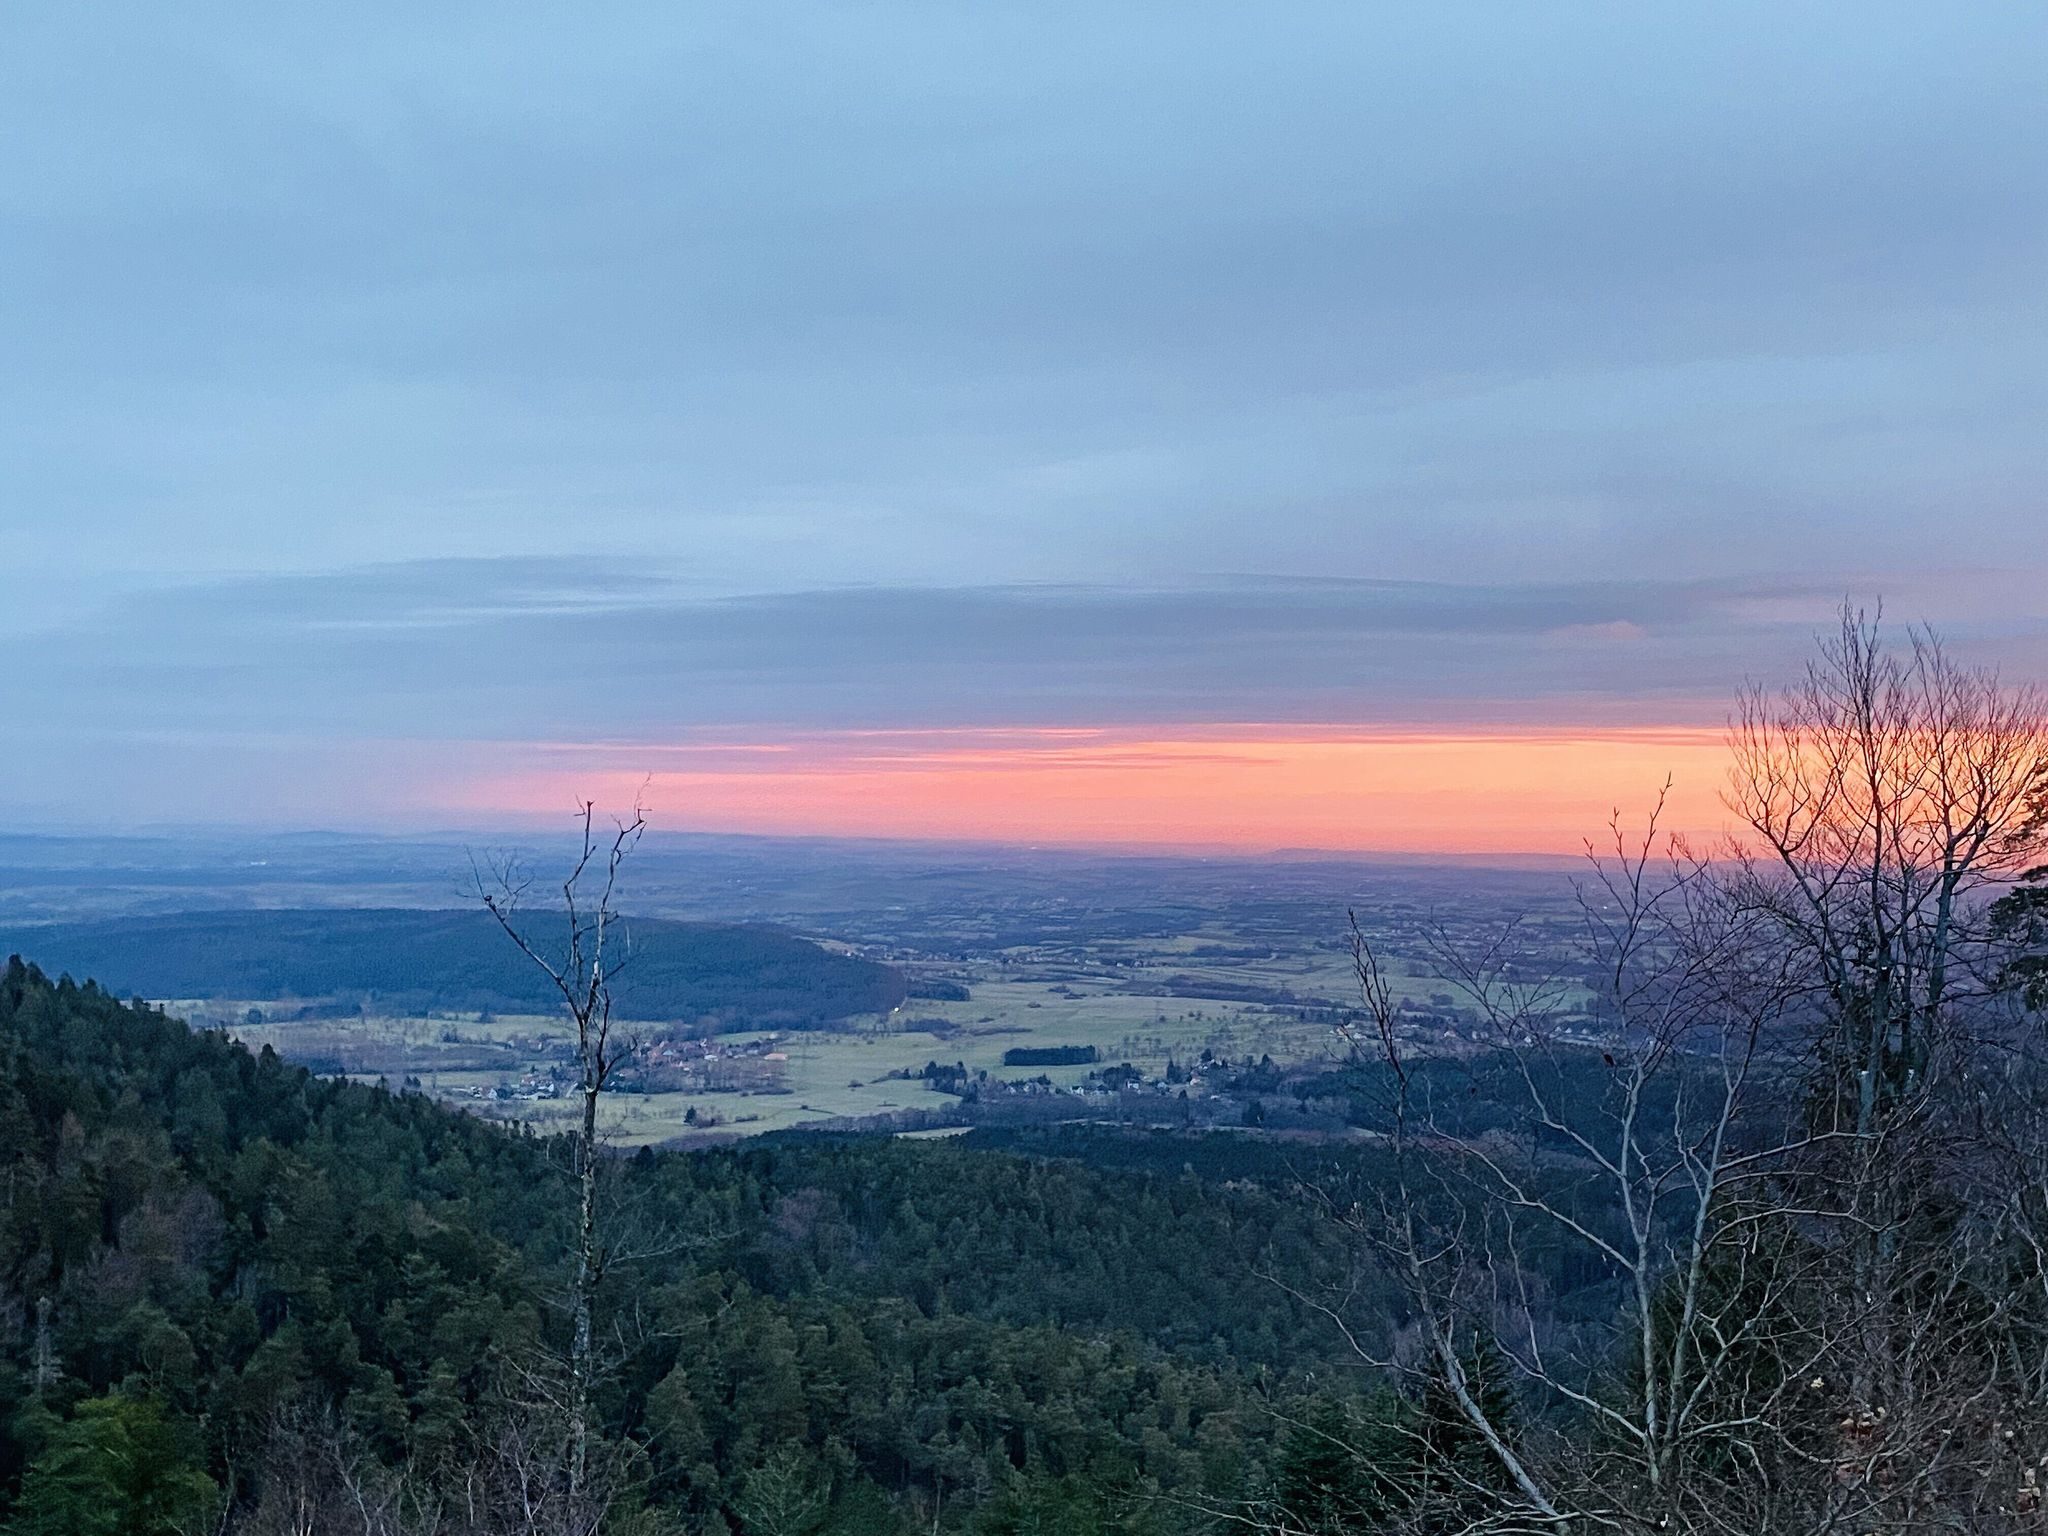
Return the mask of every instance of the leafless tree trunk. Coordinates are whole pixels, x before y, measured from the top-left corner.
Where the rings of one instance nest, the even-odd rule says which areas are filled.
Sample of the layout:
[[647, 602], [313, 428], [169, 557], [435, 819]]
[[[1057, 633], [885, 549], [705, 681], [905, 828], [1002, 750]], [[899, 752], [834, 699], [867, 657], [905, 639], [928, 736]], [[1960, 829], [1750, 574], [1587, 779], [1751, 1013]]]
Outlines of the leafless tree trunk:
[[511, 865], [497, 869], [491, 882], [477, 872], [477, 895], [511, 940], [552, 982], [574, 1027], [581, 1110], [573, 1142], [578, 1202], [571, 1299], [571, 1341], [566, 1411], [568, 1428], [567, 1495], [570, 1506], [581, 1505], [589, 1473], [590, 1403], [595, 1371], [593, 1312], [606, 1258], [599, 1237], [599, 1103], [617, 1063], [631, 1054], [632, 1044], [614, 1034], [613, 983], [631, 953], [615, 902], [621, 868], [646, 828], [645, 812], [637, 802], [629, 818], [618, 819], [609, 838], [598, 834], [592, 801], [580, 807], [581, 841], [579, 854], [560, 888], [566, 932], [559, 951], [534, 937], [520, 922], [521, 901], [529, 885]]
[[56, 1383], [58, 1374], [51, 1319], [52, 1306], [48, 1295], [38, 1296], [35, 1312], [36, 1319], [33, 1351], [32, 1390], [39, 1399], [50, 1391]]

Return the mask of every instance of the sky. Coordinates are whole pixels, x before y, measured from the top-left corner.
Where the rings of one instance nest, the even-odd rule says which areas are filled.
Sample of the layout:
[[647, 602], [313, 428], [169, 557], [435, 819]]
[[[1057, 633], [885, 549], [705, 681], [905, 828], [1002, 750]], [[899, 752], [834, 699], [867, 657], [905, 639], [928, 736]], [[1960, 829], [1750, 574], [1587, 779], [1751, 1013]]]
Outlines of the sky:
[[2048, 679], [2048, 14], [2031, 5], [897, 4], [17, 7], [0, 50], [0, 658], [0, 817], [16, 827], [485, 825], [644, 792], [671, 829], [1464, 852], [1566, 849], [1672, 777], [1674, 818], [1702, 830], [1719, 817], [1717, 729], [1744, 679], [1788, 677], [1844, 597], [1936, 626], [1970, 659]]

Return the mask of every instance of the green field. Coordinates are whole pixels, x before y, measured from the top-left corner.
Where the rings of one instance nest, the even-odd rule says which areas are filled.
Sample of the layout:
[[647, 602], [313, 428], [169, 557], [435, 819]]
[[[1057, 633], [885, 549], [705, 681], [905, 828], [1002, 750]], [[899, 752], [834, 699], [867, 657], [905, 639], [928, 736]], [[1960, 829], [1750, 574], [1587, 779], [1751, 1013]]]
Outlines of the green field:
[[[1284, 1065], [1337, 1057], [1339, 1047], [1328, 1025], [1301, 1021], [1293, 1004], [1157, 995], [1168, 990], [1216, 986], [1286, 994], [1305, 1006], [1347, 1005], [1357, 994], [1347, 953], [1329, 946], [1268, 953], [1239, 935], [1211, 929], [1164, 939], [1100, 941], [1080, 947], [1016, 952], [942, 970], [972, 988], [967, 1001], [912, 999], [887, 1016], [861, 1016], [832, 1031], [733, 1032], [716, 1038], [726, 1050], [771, 1049], [787, 1059], [756, 1067], [764, 1091], [617, 1092], [607, 1096], [605, 1116], [613, 1136], [626, 1145], [755, 1134], [833, 1120], [948, 1108], [958, 1101], [914, 1076], [929, 1061], [1009, 1079], [1046, 1077], [1063, 1086], [1084, 1080], [1092, 1066], [1004, 1067], [1004, 1052], [1018, 1046], [1094, 1046], [1103, 1065], [1125, 1062], [1156, 1075], [1172, 1057], [1189, 1064], [1205, 1050], [1231, 1060], [1269, 1056]], [[561, 1019], [544, 1015], [383, 1017], [252, 1024], [242, 1022], [251, 1003], [185, 1005], [196, 1021], [222, 1023], [254, 1048], [267, 1043], [289, 1058], [371, 1082], [417, 1080], [422, 1090], [495, 1118], [552, 1127], [575, 1112], [569, 1099], [495, 1098], [495, 1091], [565, 1067], [570, 1043]], [[1424, 972], [1392, 977], [1397, 995], [1423, 1002], [1446, 983]]]
[[[907, 1109], [942, 1109], [957, 1101], [916, 1079], [893, 1076], [938, 1060], [1013, 1078], [1045, 1076], [1060, 1084], [1078, 1083], [1093, 1069], [1087, 1066], [1004, 1068], [1003, 1052], [1021, 1045], [1094, 1045], [1105, 1064], [1125, 1061], [1156, 1072], [1171, 1055], [1190, 1062], [1205, 1048], [1231, 1058], [1269, 1054], [1281, 1062], [1308, 1059], [1331, 1049], [1328, 1030], [1279, 1017], [1263, 1006], [1130, 996], [1059, 996], [1044, 983], [1008, 982], [977, 987], [970, 1002], [918, 1002], [890, 1019], [866, 1019], [855, 1031], [723, 1034], [718, 1041], [735, 1046], [768, 1041], [785, 1051], [780, 1093], [686, 1092], [608, 1095], [606, 1116], [619, 1140], [637, 1145], [691, 1135], [753, 1134], [836, 1118], [874, 1116]], [[342, 1067], [350, 1077], [394, 1084], [416, 1076], [425, 1090], [493, 1117], [550, 1125], [573, 1111], [567, 1100], [497, 1100], [473, 1097], [562, 1060], [570, 1042], [557, 1020], [535, 1017], [500, 1018], [489, 1022], [380, 1017], [359, 1021], [236, 1025], [233, 1032], [253, 1048], [268, 1044], [289, 1058]], [[438, 1064], [474, 1055], [440, 1038], [452, 1028], [466, 1037], [527, 1047], [500, 1068]], [[692, 1107], [707, 1124], [700, 1132], [685, 1122]], [[957, 1033], [913, 1027], [943, 1021]]]

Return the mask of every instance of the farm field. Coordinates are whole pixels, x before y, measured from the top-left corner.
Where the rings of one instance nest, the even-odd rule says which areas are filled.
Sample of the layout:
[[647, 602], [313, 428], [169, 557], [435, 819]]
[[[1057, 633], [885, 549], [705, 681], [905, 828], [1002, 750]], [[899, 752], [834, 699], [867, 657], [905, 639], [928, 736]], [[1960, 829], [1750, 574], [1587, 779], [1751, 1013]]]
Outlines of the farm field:
[[[607, 1094], [606, 1109], [614, 1136], [629, 1146], [700, 1136], [764, 1133], [834, 1119], [878, 1116], [908, 1109], [944, 1109], [955, 1102], [914, 1075], [932, 1060], [1011, 1078], [1045, 1076], [1062, 1085], [1078, 1084], [1094, 1066], [1004, 1067], [1003, 1053], [1018, 1046], [1094, 1045], [1103, 1065], [1125, 1062], [1149, 1071], [1162, 1070], [1170, 1057], [1190, 1062], [1206, 1048], [1220, 1057], [1270, 1056], [1285, 1064], [1331, 1052], [1330, 1031], [1256, 1005], [1117, 995], [1063, 996], [1064, 984], [1012, 980], [978, 987], [970, 1002], [914, 1002], [896, 1018], [863, 1020], [853, 1031], [739, 1032], [713, 1037], [712, 1045], [730, 1051], [778, 1047], [775, 1091], [685, 1091]], [[383, 1017], [343, 1021], [231, 1024], [216, 1005], [186, 1011], [196, 1022], [217, 1021], [254, 1050], [267, 1044], [286, 1058], [369, 1082], [407, 1084], [491, 1116], [549, 1126], [574, 1111], [569, 1099], [493, 1098], [495, 1092], [560, 1070], [564, 1094], [570, 1038], [553, 1018], [522, 1016], [487, 1021]]]
[[[957, 1105], [918, 1076], [928, 1062], [1011, 1080], [1042, 1077], [1071, 1088], [1101, 1066], [1127, 1063], [1151, 1077], [1208, 1053], [1232, 1061], [1269, 1057], [1282, 1067], [1337, 1058], [1338, 1044], [1322, 1012], [1349, 1004], [1350, 962], [1342, 952], [1267, 950], [1213, 930], [1151, 942], [1124, 940], [928, 968], [970, 989], [967, 999], [913, 998], [888, 1016], [861, 1016], [834, 1030], [728, 1032], [690, 1045], [716, 1061], [745, 1063], [749, 1074], [741, 1086], [608, 1093], [605, 1110], [612, 1136], [625, 1146], [748, 1135]], [[491, 1117], [551, 1128], [573, 1115], [570, 1040], [560, 1019], [538, 1014], [281, 1020], [278, 1000], [170, 1003], [196, 1021], [227, 1028], [253, 1049], [269, 1045], [289, 1059], [364, 1081], [410, 1086]], [[1006, 1067], [1003, 1055], [1016, 1047], [1092, 1046], [1096, 1064]], [[1441, 979], [1425, 974], [1396, 976], [1396, 994], [1420, 1004], [1445, 996]], [[1286, 1002], [1167, 994], [1169, 990], [1263, 993]], [[643, 1035], [659, 1034], [660, 1025], [635, 1027]]]

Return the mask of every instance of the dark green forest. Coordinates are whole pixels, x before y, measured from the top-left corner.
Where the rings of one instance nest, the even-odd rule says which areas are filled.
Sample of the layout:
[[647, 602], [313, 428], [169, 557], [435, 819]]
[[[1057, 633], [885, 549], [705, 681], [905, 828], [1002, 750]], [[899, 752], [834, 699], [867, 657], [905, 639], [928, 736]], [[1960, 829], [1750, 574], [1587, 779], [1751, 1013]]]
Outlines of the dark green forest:
[[[33, 953], [54, 972], [96, 977], [118, 992], [156, 998], [319, 999], [396, 1011], [556, 1012], [561, 1002], [544, 976], [512, 947], [491, 917], [478, 910], [315, 909], [199, 912], [48, 925], [0, 933], [0, 950]], [[767, 927], [637, 919], [621, 926], [631, 945], [631, 968], [617, 982], [613, 1003], [621, 1018], [745, 1024], [749, 1027], [804, 1027], [892, 1009], [905, 998], [904, 980], [886, 966], [831, 951], [795, 935]], [[535, 934], [547, 940], [562, 916], [537, 909], [530, 917]]]
[[[1139, 1139], [1108, 1159], [1083, 1132], [988, 1147], [847, 1137], [617, 1159], [607, 1206], [618, 1226], [602, 1297], [602, 1419], [614, 1530], [819, 1533], [1179, 1531], [1298, 1483], [1340, 1532], [1409, 1490], [1399, 1473], [1437, 1408], [1380, 1397], [1327, 1322], [1263, 1275], [1360, 1292], [1363, 1313], [1397, 1321], [1396, 1291], [1357, 1273], [1288, 1165], [1185, 1168], [1187, 1141]], [[562, 1349], [560, 1295], [572, 1213], [562, 1147], [383, 1090], [331, 1080], [14, 960], [0, 977], [0, 1522], [19, 1533], [294, 1529], [279, 1510], [368, 1493], [435, 1515], [416, 1529], [496, 1529], [450, 1515], [503, 1481], [515, 1448], [547, 1440], [545, 1379]], [[1331, 1478], [1332, 1429], [1372, 1418], [1390, 1437], [1382, 1471]]]

